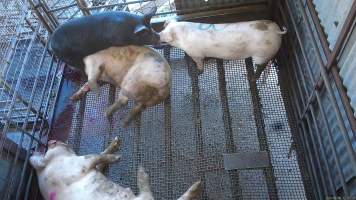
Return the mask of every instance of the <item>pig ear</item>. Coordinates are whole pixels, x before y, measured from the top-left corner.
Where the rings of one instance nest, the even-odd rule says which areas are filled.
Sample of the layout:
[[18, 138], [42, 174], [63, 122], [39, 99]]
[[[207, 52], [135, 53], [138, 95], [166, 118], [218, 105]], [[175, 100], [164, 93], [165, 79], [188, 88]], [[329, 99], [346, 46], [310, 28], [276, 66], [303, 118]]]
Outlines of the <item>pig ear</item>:
[[151, 18], [154, 16], [157, 10], [157, 7], [153, 7], [148, 13], [144, 15], [143, 23], [146, 25], [150, 25]]
[[137, 34], [142, 32], [150, 30], [145, 26], [141, 25], [142, 26], [137, 26], [134, 31], [134, 34]]

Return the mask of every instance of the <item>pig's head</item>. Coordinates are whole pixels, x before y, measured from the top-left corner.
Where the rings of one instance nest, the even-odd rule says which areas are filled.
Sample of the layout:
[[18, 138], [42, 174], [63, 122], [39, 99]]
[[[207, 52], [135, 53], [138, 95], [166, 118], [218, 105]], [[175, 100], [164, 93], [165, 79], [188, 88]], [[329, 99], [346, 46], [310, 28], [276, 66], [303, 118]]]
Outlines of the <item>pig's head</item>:
[[174, 46], [174, 45], [177, 41], [177, 31], [179, 22], [178, 22], [175, 20], [169, 20], [164, 23], [164, 28], [159, 34], [160, 38], [160, 42], [165, 43], [167, 43]]
[[153, 30], [150, 24], [151, 18], [153, 17], [157, 10], [157, 8], [155, 7], [148, 13], [143, 16], [142, 23], [138, 24], [135, 28], [134, 32], [136, 39], [135, 39], [138, 44], [154, 45], [159, 44], [160, 41], [159, 34]]
[[33, 153], [33, 154], [30, 158], [30, 163], [34, 169], [38, 171], [42, 170], [52, 159], [58, 156], [75, 155], [75, 153], [68, 145], [68, 144], [58, 141], [54, 140], [50, 140], [48, 143], [48, 148], [47, 152], [43, 152], [37, 151]]

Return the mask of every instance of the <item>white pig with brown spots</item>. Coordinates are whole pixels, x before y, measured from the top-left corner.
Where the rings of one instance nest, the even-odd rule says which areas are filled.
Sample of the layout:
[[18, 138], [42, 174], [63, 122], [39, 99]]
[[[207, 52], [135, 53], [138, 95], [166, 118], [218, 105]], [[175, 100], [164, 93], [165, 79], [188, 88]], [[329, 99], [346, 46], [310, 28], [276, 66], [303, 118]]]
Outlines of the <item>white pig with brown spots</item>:
[[[44, 154], [36, 152], [30, 158], [30, 163], [36, 171], [38, 179], [39, 188], [41, 193], [45, 200], [154, 200], [149, 183], [149, 178], [142, 167], [139, 168], [137, 175], [137, 182], [139, 193], [137, 197], [130, 188], [123, 187], [113, 182], [103, 175], [102, 170], [107, 164], [119, 161], [120, 155], [114, 153], [118, 150], [121, 143], [119, 139], [115, 138], [108, 148], [100, 154], [93, 154], [82, 156], [76, 155], [72, 149], [67, 144], [57, 141], [50, 141], [48, 145], [48, 151]], [[202, 186], [200, 180], [189, 188], [178, 200], [192, 200], [197, 198], [202, 191]]]
[[253, 79], [258, 79], [269, 61], [273, 58], [278, 51], [281, 45], [281, 36], [287, 32], [286, 28], [284, 26], [282, 32], [279, 27], [275, 22], [268, 20], [259, 20], [257, 21], [251, 21], [234, 23], [218, 24], [208, 24], [188, 22], [167, 21], [164, 26], [164, 30], [160, 32], [160, 40], [183, 50], [196, 62], [199, 74], [203, 72], [203, 59], [206, 57], [211, 57], [223, 59], [244, 59], [249, 57], [253, 58], [258, 68]]
[[115, 103], [109, 107], [106, 114], [109, 118], [115, 111], [127, 105], [129, 99], [134, 100], [135, 105], [123, 122], [125, 128], [133, 118], [147, 107], [156, 105], [163, 101], [170, 95], [171, 81], [171, 69], [168, 63], [164, 57], [156, 51], [151, 48], [142, 46], [126, 46], [124, 47], [111, 47], [88, 56], [84, 58], [85, 68], [85, 72], [88, 77], [88, 82], [71, 97], [72, 100], [78, 100], [91, 90], [97, 90], [98, 86], [97, 80], [99, 80], [111, 83], [117, 87], [121, 88], [119, 96]]

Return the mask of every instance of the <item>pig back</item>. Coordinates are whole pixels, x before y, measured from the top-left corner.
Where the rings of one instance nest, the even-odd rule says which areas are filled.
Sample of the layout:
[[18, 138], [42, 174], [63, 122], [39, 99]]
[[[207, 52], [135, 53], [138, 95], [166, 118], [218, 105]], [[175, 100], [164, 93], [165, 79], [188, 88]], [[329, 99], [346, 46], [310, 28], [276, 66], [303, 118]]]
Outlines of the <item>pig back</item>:
[[252, 56], [269, 57], [277, 51], [281, 42], [281, 35], [279, 34], [280, 30], [277, 24], [272, 21], [265, 20], [241, 22], [226, 24], [204, 24], [188, 23], [182, 25], [189, 26], [189, 28], [185, 30], [190, 32], [182, 36], [178, 46], [183, 48], [188, 54], [194, 57], [215, 57], [225, 59], [243, 59]]
[[86, 56], [107, 48], [111, 46], [122, 46], [130, 44], [135, 44], [134, 35], [134, 28], [142, 21], [141, 16], [136, 15], [124, 12], [108, 12], [106, 13], [98, 14], [75, 19], [60, 26], [55, 30], [50, 39], [50, 47], [59, 58], [71, 65], [82, 68], [83, 64], [82, 58]]

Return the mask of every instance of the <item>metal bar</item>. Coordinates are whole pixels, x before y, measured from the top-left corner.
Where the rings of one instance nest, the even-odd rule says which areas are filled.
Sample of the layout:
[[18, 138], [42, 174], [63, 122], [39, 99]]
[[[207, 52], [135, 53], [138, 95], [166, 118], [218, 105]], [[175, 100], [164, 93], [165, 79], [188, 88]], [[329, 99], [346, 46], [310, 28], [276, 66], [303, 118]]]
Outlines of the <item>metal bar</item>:
[[[249, 86], [251, 94], [251, 97], [253, 105], [253, 114], [255, 119], [260, 150], [270, 152], [267, 140], [267, 136], [265, 131], [265, 127], [262, 108], [262, 104], [261, 104], [257, 86], [256, 82], [252, 80], [252, 79], [254, 72], [252, 57], [245, 59], [245, 62], [247, 74], [249, 81]], [[276, 184], [276, 180], [274, 175], [274, 171], [272, 163], [270, 153], [269, 156], [270, 167], [263, 169], [267, 184], [268, 192], [270, 200], [271, 199], [278, 199], [278, 192]]]
[[324, 53], [325, 53], [327, 58], [329, 58], [331, 52], [330, 51], [329, 46], [326, 35], [325, 34], [319, 20], [318, 15], [313, 4], [312, 0], [306, 0], [308, 10], [309, 10], [311, 16], [313, 21], [316, 28], [317, 33], [322, 45]]
[[140, 144], [142, 136], [141, 135], [141, 124], [142, 112], [138, 114], [134, 122], [133, 128], [134, 130], [134, 143], [136, 158], [135, 162], [136, 164], [136, 172], [137, 170], [139, 165], [142, 164], [142, 149]]
[[[311, 159], [316, 160], [316, 164], [317, 168], [314, 169], [319, 169], [318, 172], [320, 172], [315, 175], [318, 176], [321, 178], [321, 183], [323, 191], [324, 197], [329, 195], [328, 189], [322, 168], [322, 164], [319, 157], [320, 157], [320, 153], [318, 150], [318, 148], [315, 142], [315, 139], [313, 135], [314, 135], [312, 129], [312, 124], [311, 124], [309, 115], [308, 114], [306, 118], [306, 122], [309, 132], [309, 138], [311, 139], [312, 145], [313, 146], [309, 146], [310, 152], [311, 153], [312, 153], [314, 149], [314, 153], [315, 154], [311, 155], [310, 156]], [[305, 137], [307, 144], [309, 144], [308, 140], [309, 141], [307, 133], [305, 133]], [[319, 134], [318, 130], [317, 132], [316, 130], [316, 134]], [[327, 163], [325, 163], [327, 166], [328, 167]], [[314, 159], [313, 156], [314, 155]]]
[[[282, 80], [280, 82], [283, 89], [288, 92], [285, 95], [286, 100], [285, 103], [288, 106], [289, 110], [287, 108], [287, 114], [291, 129], [293, 134], [292, 137], [293, 141], [291, 143], [291, 149], [293, 144], [296, 148], [296, 154], [299, 165], [304, 187], [306, 194], [307, 199], [315, 199], [314, 194], [314, 188], [311, 186], [312, 182], [309, 178], [309, 175], [304, 173], [310, 173], [309, 165], [305, 159], [304, 152], [300, 152], [301, 149], [297, 148], [297, 145], [300, 145], [303, 149], [304, 147], [300, 136], [301, 134], [297, 126], [297, 123], [292, 123], [299, 120], [299, 115], [301, 112], [299, 106], [299, 99], [295, 93], [296, 89], [295, 88], [296, 85], [290, 83], [299, 83], [292, 78], [297, 74], [292, 70], [296, 68], [294, 66], [289, 67], [289, 64], [295, 64], [293, 63], [287, 63], [287, 57], [285, 53], [284, 47], [281, 51], [278, 61], [279, 59], [282, 63], [282, 67], [279, 68], [278, 72], [280, 73], [278, 77]], [[294, 74], [294, 76], [291, 75]]]
[[343, 84], [341, 78], [339, 74], [338, 68], [334, 65], [334, 67], [331, 67], [331, 71], [337, 88], [339, 93], [349, 121], [351, 128], [355, 135], [356, 131], [356, 119], [354, 115], [353, 109], [351, 106], [350, 100], [348, 96], [347, 97], [346, 89]]
[[[27, 49], [27, 51], [23, 62], [21, 66], [20, 72], [18, 76], [19, 78], [20, 76], [20, 80], [17, 80], [15, 88], [11, 102], [9, 108], [9, 110], [6, 116], [7, 118], [6, 122], [5, 120], [5, 125], [3, 129], [3, 138], [6, 134], [7, 130], [9, 126], [9, 120], [11, 117], [12, 111], [14, 108], [16, 100], [17, 94], [19, 90], [21, 83], [21, 77], [23, 77], [23, 74], [25, 70], [25, 65], [27, 62], [29, 58], [30, 50], [32, 48], [34, 41], [36, 37], [36, 33], [35, 32], [32, 36], [31, 41]], [[0, 151], [2, 151], [2, 147], [1, 146]]]
[[70, 4], [65, 6], [59, 7], [52, 9], [49, 10], [49, 12], [54, 12], [67, 9], [72, 7], [77, 6], [77, 3], [72, 3]]
[[[107, 133], [108, 131], [108, 135], [107, 138], [105, 133], [104, 135], [103, 150], [111, 143], [113, 131], [114, 131], [114, 126], [113, 117], [112, 115], [107, 118], [108, 122], [108, 128]], [[109, 84], [108, 102], [109, 105], [113, 105], [113, 104], [115, 101], [116, 91], [116, 87], [111, 84]], [[110, 165], [104, 165], [104, 167], [102, 171], [107, 175], [108, 175], [107, 172], [109, 171], [110, 167]]]
[[[12, 89], [11, 85], [7, 84], [5, 80], [0, 77], [0, 84], [2, 84], [3, 85], [5, 90], [11, 95], [11, 94], [23, 104], [29, 109], [34, 113], [38, 110], [31, 105], [33, 104], [28, 102], [19, 94], [18, 94], [16, 90]], [[40, 113], [40, 118], [44, 119], [43, 114], [44, 113]], [[11, 110], [17, 110], [15, 109], [17, 108], [13, 109]], [[16, 99], [15, 102], [17, 102]]]
[[[346, 179], [345, 178], [342, 172], [341, 163], [338, 156], [335, 143], [332, 137], [332, 133], [327, 120], [326, 116], [327, 116], [322, 105], [321, 99], [318, 93], [317, 95], [317, 100], [323, 121], [325, 124], [326, 125], [329, 142], [332, 144], [331, 147], [335, 153], [336, 165], [342, 175], [343, 179], [343, 183], [341, 184], [346, 184]], [[347, 190], [343, 192], [346, 194], [350, 192]], [[346, 189], [346, 185], [345, 186]]]
[[[204, 160], [205, 160], [204, 155], [204, 142], [202, 130], [202, 124], [201, 117], [200, 104], [199, 85], [198, 76], [196, 64], [187, 54], [185, 54], [185, 58], [188, 68], [188, 72], [190, 76], [191, 80], [192, 92], [192, 100], [195, 125], [195, 137], [197, 157], [196, 162], [195, 164], [198, 170], [198, 177], [199, 175], [201, 182], [205, 183], [205, 173], [200, 163]], [[207, 196], [206, 192], [203, 192], [202, 198], [207, 200]], [[203, 191], [205, 191], [205, 184], [204, 183], [204, 188]]]
[[55, 29], [59, 24], [58, 19], [54, 16], [52, 12], [50, 12], [50, 9], [47, 4], [46, 1], [41, 1], [41, 4], [43, 7], [44, 12], [46, 13], [49, 19], [52, 23]]
[[[332, 144], [331, 147], [332, 148], [335, 155], [336, 163], [336, 165], [342, 177], [343, 184], [345, 184], [345, 179], [343, 176], [342, 171], [340, 166], [340, 162], [337, 156], [337, 153], [334, 142], [331, 137], [331, 134], [328, 122], [327, 123], [326, 115], [323, 108], [321, 103], [321, 99], [318, 91], [315, 92], [316, 100], [318, 100], [319, 109], [322, 111], [322, 116], [328, 132], [329, 140], [330, 144]], [[300, 62], [296, 62], [297, 66], [292, 68], [293, 69], [297, 69], [301, 74], [301, 64]], [[307, 111], [307, 109], [305, 109], [302, 114], [301, 112], [299, 115], [300, 119], [301, 118], [304, 116]], [[298, 61], [300, 59], [297, 53], [293, 50], [293, 52], [296, 58], [295, 60]], [[298, 87], [300, 87], [299, 85], [299, 81], [294, 81], [297, 83]], [[348, 192], [349, 191], [345, 190], [345, 194], [348, 194]], [[296, 98], [295, 96], [294, 100]]]
[[79, 9], [73, 13], [67, 20], [69, 20], [75, 17], [78, 13], [79, 11], [80, 13], [80, 9]]
[[[329, 140], [332, 145], [331, 145], [333, 150], [334, 149], [335, 151], [336, 165], [343, 177], [343, 175], [340, 166], [340, 162], [338, 159], [336, 152], [335, 146], [333, 140], [332, 141], [331, 136], [330, 129], [328, 123], [326, 119], [326, 116], [324, 112], [322, 112], [322, 117], [323, 115], [324, 122], [327, 127], [328, 133], [330, 137]], [[321, 103], [320, 96], [318, 91], [316, 91], [315, 94], [317, 98], [315, 98], [319, 101], [318, 104], [319, 106], [322, 111], [324, 110]], [[300, 74], [301, 65], [300, 62], [297, 62], [298, 67], [293, 67], [293, 69], [298, 69]], [[296, 58], [296, 61], [299, 61], [299, 58], [295, 51], [293, 51], [294, 54]], [[307, 109], [305, 109], [300, 117], [304, 117], [307, 110]], [[305, 52], [303, 51], [305, 50], [301, 49], [302, 50], [302, 54]], [[309, 76], [311, 73], [309, 69], [309, 71]], [[296, 81], [297, 84], [300, 84], [298, 83], [300, 82]], [[345, 181], [344, 177], [343, 180], [344, 181]], [[307, 60], [306, 63], [308, 64]], [[347, 193], [346, 189], [345, 192]], [[280, 11], [283, 12], [283, 10]], [[345, 184], [345, 182], [342, 183]], [[310, 70], [309, 66], [308, 67]], [[307, 101], [310, 102], [312, 101]], [[305, 58], [304, 56], [303, 58]], [[285, 21], [286, 23], [286, 20]]]
[[[313, 23], [316, 27], [319, 38], [321, 40], [324, 53], [326, 54], [327, 60], [326, 66], [322, 61], [323, 68], [324, 66], [328, 72], [331, 67], [331, 71], [333, 76], [344, 107], [350, 124], [352, 129], [355, 134], [356, 130], [356, 119], [353, 112], [349, 99], [347, 95], [346, 90], [342, 83], [338, 70], [335, 63], [336, 58], [341, 50], [343, 44], [355, 21], [354, 21], [356, 13], [356, 2], [354, 2], [348, 15], [343, 26], [334, 48], [331, 53], [327, 44], [327, 40], [325, 35], [322, 30], [321, 25], [314, 7], [311, 0], [307, 0], [307, 5], [312, 17]], [[320, 79], [314, 84], [319, 85], [321, 89], [324, 80]], [[306, 12], [303, 8], [302, 11], [303, 16], [307, 17]], [[310, 27], [309, 20], [307, 22]], [[319, 56], [321, 51], [318, 51]], [[299, 1], [302, 2], [302, 0]]]
[[319, 198], [317, 199], [324, 199], [323, 196], [323, 192], [322, 194], [321, 190], [317, 176], [316, 169], [313, 162], [311, 153], [309, 149], [310, 149], [308, 142], [308, 141], [305, 134], [306, 132], [305, 126], [303, 122], [300, 124], [302, 130], [301, 131], [301, 138], [305, 148], [304, 147], [305, 152], [308, 156], [307, 155], [307, 160], [309, 160], [311, 170], [311, 174], [314, 181], [314, 186], [316, 187], [318, 196]]
[[[356, 155], [354, 151], [344, 123], [342, 117], [341, 112], [337, 104], [337, 101], [330, 84], [326, 70], [323, 66], [320, 66], [320, 72], [325, 84], [325, 86], [330, 98], [333, 109], [334, 108], [337, 120], [338, 125], [342, 134], [343, 138], [345, 142], [347, 151], [349, 155], [352, 166], [354, 173], [356, 173]], [[308, 33], [313, 39], [312, 38], [312, 43], [314, 48], [317, 49], [317, 46], [314, 38], [309, 26], [307, 26]], [[286, 6], [289, 12], [290, 13], [291, 13], [291, 9], [289, 4], [287, 0], [286, 2]], [[293, 23], [294, 28], [295, 26], [296, 33], [298, 33], [298, 31], [296, 28], [295, 22], [292, 16], [291, 15], [291, 20]], [[317, 52], [317, 58], [318, 62], [322, 64], [322, 61], [320, 56]], [[298, 39], [300, 43], [301, 44], [302, 44], [300, 41], [299, 34], [297, 34]], [[310, 66], [309, 62], [307, 66]]]
[[[18, 187], [16, 198], [17, 200], [20, 198], [19, 194], [21, 193], [22, 189], [23, 180], [25, 175], [27, 165], [29, 157], [29, 151], [33, 143], [33, 140], [31, 140], [29, 145], [29, 149], [27, 149], [27, 153], [26, 158], [24, 162], [24, 168], [22, 169], [21, 178]], [[52, 58], [50, 66], [48, 68], [46, 79], [44, 85], [47, 85], [49, 80], [50, 74], [52, 72], [53, 62], [54, 57], [52, 55]], [[58, 68], [58, 64], [57, 62], [57, 67], [54, 71], [51, 82], [50, 83], [49, 91], [52, 91], [54, 84], [54, 80], [56, 76], [56, 72]], [[41, 105], [40, 107], [42, 107], [42, 101], [43, 103], [45, 95], [46, 89], [46, 87], [43, 87], [41, 93], [40, 105]], [[47, 97], [46, 104], [46, 108], [45, 113], [47, 113], [48, 105], [50, 101], [51, 95], [48, 95]], [[33, 138], [35, 134], [35, 130], [34, 127], [36, 126], [33, 126], [31, 133], [31, 134]], [[42, 133], [43, 127], [43, 122], [42, 120], [40, 130]], [[39, 110], [36, 114], [36, 120], [37, 120], [39, 116]], [[46, 47], [45, 45], [44, 54], [46, 51], [47, 45]], [[41, 140], [41, 136], [40, 134], [39, 140]], [[35, 82], [34, 86], [36, 84]], [[38, 109], [40, 110], [42, 108]]]
[[329, 56], [328, 61], [326, 65], [327, 70], [329, 70], [333, 65], [336, 60], [337, 57], [342, 49], [343, 44], [345, 40], [350, 32], [352, 27], [355, 22], [356, 14], [356, 1], [353, 1], [353, 3], [350, 10], [342, 28], [339, 36], [334, 47], [330, 57]]
[[[164, 105], [165, 126], [165, 141], [166, 167], [165, 165], [167, 171], [166, 178], [167, 183], [166, 181], [167, 186], [166, 190], [168, 194], [166, 195], [171, 196], [173, 195], [173, 187], [174, 187], [171, 180], [173, 179], [173, 165], [172, 138], [172, 128], [171, 103], [171, 99], [170, 97], [165, 100]], [[169, 63], [170, 64], [171, 64], [170, 55], [170, 49], [172, 49], [168, 46], [165, 46], [163, 50], [164, 56]]]
[[90, 10], [89, 12], [88, 6], [85, 0], [76, 0], [78, 6], [81, 11], [82, 11], [83, 15], [87, 16], [90, 15]]
[[[5, 138], [0, 138], [0, 139], [3, 144], [3, 151], [7, 151], [11, 153], [11, 154], [15, 154], [18, 148], [17, 149], [17, 144], [8, 138], [4, 137]], [[26, 151], [25, 153], [24, 149], [20, 148], [19, 158], [22, 159], [26, 158], [25, 157]]]
[[[25, 190], [25, 198], [23, 199], [28, 199], [29, 194], [32, 183], [32, 179], [34, 176], [34, 170], [35, 169], [31, 168], [29, 178], [28, 178]], [[58, 105], [58, 101], [59, 99], [58, 97], [60, 93], [58, 92], [62, 86], [63, 80], [64, 74], [63, 76], [63, 71], [65, 71], [65, 69], [63, 66], [63, 70], [61, 75], [61, 79], [59, 80], [60, 84], [59, 83], [55, 91], [57, 91], [55, 96], [54, 99], [55, 105]], [[54, 116], [56, 110], [54, 108], [53, 111], [51, 115], [52, 116], [48, 118], [50, 122], [48, 123], [51, 124], [50, 130], [46, 133], [48, 133], [52, 132], [52, 128], [53, 128], [52, 124]], [[38, 187], [33, 187], [36, 193], [31, 196], [32, 198], [37, 199], [36, 197], [38, 196]], [[47, 113], [48, 107], [49, 99], [47, 99], [46, 107], [45, 109], [45, 113]], [[41, 130], [39, 137], [40, 140], [42, 140], [42, 132]], [[54, 60], [54, 56], [52, 55], [51, 65], [52, 65]], [[57, 69], [60, 64], [60, 62], [57, 63]], [[37, 149], [39, 145], [37, 145], [36, 147], [36, 151]], [[37, 185], [36, 181], [38, 180], [35, 180], [35, 185]], [[42, 124], [41, 125], [42, 127]], [[48, 140], [48, 137], [47, 138]]]
[[[340, 166], [340, 161], [338, 159], [336, 152], [334, 143], [331, 138], [330, 142], [333, 150], [334, 149], [335, 150], [336, 164], [338, 169], [340, 169], [341, 174], [342, 172]], [[317, 99], [318, 101], [319, 99], [319, 104], [320, 110], [323, 110], [323, 108], [320, 100], [319, 93], [318, 91], [315, 92]], [[323, 117], [325, 121], [324, 121], [327, 127], [328, 132], [329, 130], [330, 138], [331, 136], [331, 135], [328, 123], [326, 120], [325, 113], [322, 113]], [[301, 65], [300, 62], [297, 62], [298, 67], [293, 67], [293, 69], [297, 68], [300, 72]], [[305, 116], [305, 114], [307, 111], [308, 106], [300, 116], [301, 117]], [[296, 59], [297, 61], [299, 60], [298, 56], [299, 55], [294, 52], [295, 57], [296, 55]], [[346, 195], [348, 191], [346, 189], [345, 191]], [[298, 83], [300, 82], [296, 81], [297, 84], [300, 84]], [[345, 181], [344, 177], [343, 180], [344, 181]], [[345, 182], [342, 183], [345, 184]], [[303, 49], [302, 52], [303, 54]], [[310, 102], [309, 100], [308, 102]], [[343, 177], [343, 174], [342, 175]]]
[[[225, 134], [225, 141], [226, 153], [236, 153], [236, 147], [234, 141], [234, 136], [232, 128], [232, 121], [230, 113], [229, 105], [227, 97], [228, 97], [226, 86], [226, 82], [224, 65], [223, 60], [217, 58], [216, 63], [217, 61], [217, 66], [219, 82], [219, 90], [221, 102], [221, 105], [223, 113], [223, 119]], [[228, 171], [230, 178], [231, 186], [231, 190], [233, 194], [233, 199], [238, 199], [242, 197], [242, 191], [239, 182], [239, 177], [238, 170], [230, 170]]]
[[[318, 143], [322, 145], [321, 146], [322, 158], [326, 166], [327, 172], [328, 170], [327, 175], [331, 184], [330, 187], [335, 191], [332, 191], [334, 196], [336, 196], [336, 193], [337, 189], [335, 185], [334, 181], [331, 175], [330, 168], [327, 159], [325, 150], [326, 148], [321, 137], [321, 133], [319, 128], [318, 125], [313, 106], [311, 104], [310, 109], [310, 110], [313, 122], [314, 122], [314, 125], [317, 130], [317, 135], [316, 133]], [[338, 174], [340, 178], [340, 183], [341, 181], [342, 185], [345, 195], [349, 195], [348, 188], [347, 190], [346, 182], [344, 176], [340, 167], [340, 162], [336, 157], [338, 156], [335, 147], [335, 145], [333, 144], [332, 147], [332, 151], [333, 157], [335, 157], [337, 163], [336, 165]], [[330, 130], [327, 130], [327, 134], [331, 135], [330, 134]], [[330, 143], [331, 143], [335, 143], [332, 141], [330, 141], [330, 137], [328, 137]], [[328, 129], [328, 125], [326, 128]]]
[[109, 7], [119, 6], [123, 6], [133, 4], [141, 3], [145, 2], [156, 1], [154, 0], [138, 0], [136, 1], [132, 1], [121, 3], [110, 4], [97, 6], [93, 6], [88, 8], [89, 10], [98, 9]]
[[84, 116], [85, 112], [86, 98], [86, 94], [80, 101], [78, 110], [75, 114], [75, 115], [74, 119], [78, 121], [75, 123], [75, 127], [73, 129], [74, 135], [74, 139], [73, 150], [77, 153], [79, 152], [81, 140], [81, 136], [83, 127]]
[[28, 0], [29, 3], [31, 7], [34, 11], [36, 15], [45, 27], [46, 29], [49, 33], [53, 33], [53, 30], [51, 26], [50, 28], [50, 26], [46, 21], [39, 11], [37, 10], [36, 6], [33, 1], [34, 0]]
[[[40, 28], [39, 26], [37, 31], [33, 33], [33, 34], [29, 45], [27, 49], [27, 51], [18, 76], [21, 77], [17, 80], [14, 92], [10, 105], [9, 110], [6, 116], [7, 117], [3, 131], [3, 137], [6, 137], [6, 133], [8, 130], [10, 122], [12, 111], [15, 105], [17, 94], [20, 89], [21, 81], [22, 78], [25, 70], [25, 66], [28, 61], [30, 52], [36, 38], [36, 32], [38, 32]], [[10, 168], [10, 171], [7, 175], [6, 181], [7, 180], [7, 184], [4, 184], [7, 186], [2, 199], [6, 199], [10, 198], [11, 187], [8, 183], [10, 180], [10, 174], [14, 173], [13, 172], [13, 168]], [[19, 150], [17, 150], [15, 157], [15, 158], [12, 165], [17, 162], [18, 156], [19, 158]], [[23, 133], [21, 134], [20, 143], [22, 143]], [[1, 146], [1, 150], [2, 152], [2, 148]]]

